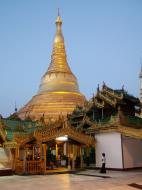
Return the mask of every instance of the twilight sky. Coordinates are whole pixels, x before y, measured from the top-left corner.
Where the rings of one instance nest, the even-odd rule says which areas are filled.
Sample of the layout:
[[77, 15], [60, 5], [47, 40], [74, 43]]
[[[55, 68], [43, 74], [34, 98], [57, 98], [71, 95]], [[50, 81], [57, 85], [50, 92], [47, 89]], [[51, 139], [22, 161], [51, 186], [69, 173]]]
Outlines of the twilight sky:
[[81, 92], [89, 98], [96, 93], [97, 84], [101, 85], [103, 81], [109, 86], [116, 89], [121, 88], [123, 84], [126, 90], [131, 94], [139, 97], [139, 79], [138, 77], [140, 69], [140, 57], [142, 57], [142, 0], [0, 0], [0, 112], [3, 116], [7, 116], [14, 111], [15, 100], [18, 108], [18, 109], [27, 103], [37, 91], [39, 86], [41, 77], [46, 71], [49, 65], [52, 49], [52, 44], [55, 33], [55, 22], [58, 6], [60, 10], [63, 23], [62, 28], [67, 52], [68, 62], [73, 72], [77, 77]]

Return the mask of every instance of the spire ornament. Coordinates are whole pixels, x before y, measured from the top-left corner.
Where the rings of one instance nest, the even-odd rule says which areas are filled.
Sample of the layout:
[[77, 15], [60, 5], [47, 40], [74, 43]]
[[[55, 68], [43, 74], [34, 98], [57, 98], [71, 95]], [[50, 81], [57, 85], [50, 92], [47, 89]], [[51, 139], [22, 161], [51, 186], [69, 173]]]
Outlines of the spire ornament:
[[58, 15], [56, 21], [56, 31], [55, 36], [53, 42], [53, 48], [51, 58], [51, 62], [48, 69], [48, 72], [52, 73], [55, 72], [61, 72], [68, 73], [72, 74], [71, 70], [67, 62], [66, 52], [64, 42], [64, 38], [62, 32], [62, 27], [61, 29], [62, 21], [60, 15]]

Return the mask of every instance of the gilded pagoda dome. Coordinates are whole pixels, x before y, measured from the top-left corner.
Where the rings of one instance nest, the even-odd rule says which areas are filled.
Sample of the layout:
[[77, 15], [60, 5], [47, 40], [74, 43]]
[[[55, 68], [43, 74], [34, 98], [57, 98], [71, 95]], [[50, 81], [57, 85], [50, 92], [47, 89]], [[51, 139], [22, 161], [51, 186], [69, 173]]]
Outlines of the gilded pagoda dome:
[[61, 28], [62, 24], [62, 21], [60, 16], [58, 14], [56, 21], [56, 32], [53, 43], [53, 48], [51, 58], [51, 62], [46, 73], [42, 77], [38, 92], [24, 107], [19, 110], [18, 114], [21, 119], [26, 119], [24, 118], [29, 117], [34, 120], [38, 120], [39, 119], [44, 115], [45, 121], [49, 122], [48, 121], [49, 118], [55, 119], [59, 117], [59, 115], [67, 116], [67, 114], [71, 113], [77, 105], [82, 106], [84, 105], [85, 97], [80, 93], [78, 84], [77, 79], [73, 73], [72, 72], [67, 62], [66, 52], [64, 43], [64, 39]]

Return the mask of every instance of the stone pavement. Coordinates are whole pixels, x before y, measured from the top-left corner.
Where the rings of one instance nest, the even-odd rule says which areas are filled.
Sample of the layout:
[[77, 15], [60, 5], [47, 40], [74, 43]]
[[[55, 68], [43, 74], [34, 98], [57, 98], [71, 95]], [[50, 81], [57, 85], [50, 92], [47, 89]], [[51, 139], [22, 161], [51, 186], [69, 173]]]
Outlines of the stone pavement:
[[[0, 177], [0, 190], [135, 190], [142, 189], [142, 170], [128, 171], [107, 171], [107, 174], [101, 174], [96, 170], [83, 170], [85, 171], [81, 171], [74, 174], [64, 174], [44, 175], [22, 176], [15, 176], [17, 175], [10, 176], [6, 176]], [[129, 186], [129, 184], [131, 184], [136, 187]]]

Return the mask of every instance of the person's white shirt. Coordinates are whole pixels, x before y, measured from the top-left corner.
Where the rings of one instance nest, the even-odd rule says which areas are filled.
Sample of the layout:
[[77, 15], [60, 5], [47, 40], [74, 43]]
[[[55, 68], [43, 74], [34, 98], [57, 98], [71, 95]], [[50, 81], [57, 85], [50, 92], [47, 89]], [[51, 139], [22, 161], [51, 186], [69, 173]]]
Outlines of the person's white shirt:
[[106, 163], [106, 159], [103, 155], [102, 158], [102, 163], [106, 164], [104, 163]]

